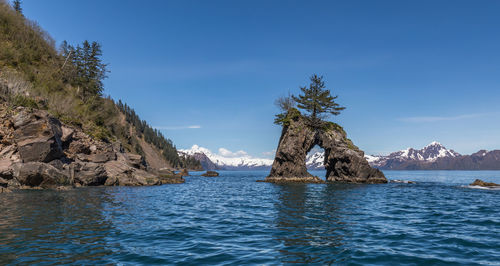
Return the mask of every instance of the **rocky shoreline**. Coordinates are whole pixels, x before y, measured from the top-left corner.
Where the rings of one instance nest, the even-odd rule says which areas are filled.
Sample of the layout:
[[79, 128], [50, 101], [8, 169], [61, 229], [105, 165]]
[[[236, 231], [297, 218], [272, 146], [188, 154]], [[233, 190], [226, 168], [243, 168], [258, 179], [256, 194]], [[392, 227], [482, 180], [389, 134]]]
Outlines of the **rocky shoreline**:
[[93, 139], [78, 128], [63, 124], [57, 119], [49, 115], [46, 111], [22, 107], [13, 109], [5, 105], [0, 105], [0, 192], [6, 192], [16, 189], [45, 188], [92, 186], [143, 186], [184, 183], [184, 180], [181, 175], [175, 175], [170, 169], [151, 169], [146, 163], [142, 156], [126, 152], [119, 142], [109, 143]]

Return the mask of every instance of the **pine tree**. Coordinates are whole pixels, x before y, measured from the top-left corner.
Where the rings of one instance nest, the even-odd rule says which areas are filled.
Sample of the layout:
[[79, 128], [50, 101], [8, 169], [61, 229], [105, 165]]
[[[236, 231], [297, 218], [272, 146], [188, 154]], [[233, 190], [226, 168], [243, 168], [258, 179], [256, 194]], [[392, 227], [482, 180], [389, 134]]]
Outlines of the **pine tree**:
[[345, 107], [342, 107], [334, 101], [339, 97], [337, 96], [332, 96], [330, 90], [326, 90], [325, 84], [323, 80], [323, 76], [319, 76], [315, 74], [310, 77], [311, 82], [308, 89], [306, 86], [300, 88], [303, 94], [298, 96], [299, 97], [293, 96], [292, 97], [297, 103], [297, 107], [304, 110], [308, 113], [307, 117], [311, 123], [312, 126], [320, 126], [322, 119], [324, 119], [330, 115], [339, 115], [341, 111], [345, 109]]
[[13, 6], [14, 10], [18, 12], [20, 14], [22, 14], [21, 0], [14, 0], [13, 2]]

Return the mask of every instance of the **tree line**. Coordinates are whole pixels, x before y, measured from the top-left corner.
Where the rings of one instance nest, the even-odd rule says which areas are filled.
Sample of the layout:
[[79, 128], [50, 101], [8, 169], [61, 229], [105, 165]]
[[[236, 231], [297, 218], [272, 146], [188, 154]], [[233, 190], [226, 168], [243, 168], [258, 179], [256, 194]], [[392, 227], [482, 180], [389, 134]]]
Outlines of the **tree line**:
[[[192, 157], [179, 156], [176, 148], [172, 141], [164, 136], [160, 131], [151, 127], [145, 120], [141, 120], [134, 110], [126, 104], [125, 105], [120, 99], [117, 104], [118, 108], [125, 116], [127, 122], [131, 124], [135, 128], [136, 132], [139, 137], [143, 137], [146, 142], [155, 146], [160, 150], [165, 159], [171, 163], [173, 167], [189, 168], [192, 169], [201, 168], [201, 165], [199, 161]], [[140, 150], [140, 147], [136, 147], [136, 149]]]

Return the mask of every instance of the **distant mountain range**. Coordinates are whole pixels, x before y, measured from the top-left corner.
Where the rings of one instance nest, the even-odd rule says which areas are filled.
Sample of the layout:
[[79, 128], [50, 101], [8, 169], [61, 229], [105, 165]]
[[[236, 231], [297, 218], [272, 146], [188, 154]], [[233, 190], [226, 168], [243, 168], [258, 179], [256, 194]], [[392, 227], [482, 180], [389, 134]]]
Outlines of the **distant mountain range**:
[[[394, 152], [386, 156], [382, 155], [377, 156], [369, 155], [364, 156], [372, 166], [384, 170], [500, 170], [500, 150], [488, 151], [482, 150], [470, 155], [462, 155], [450, 149], [448, 149], [438, 142], [433, 142], [419, 150], [411, 148]], [[322, 152], [318, 152], [308, 155], [307, 160], [308, 169], [324, 169], [323, 164], [324, 156]]]
[[227, 157], [217, 154], [213, 153], [208, 149], [201, 147], [197, 145], [193, 145], [190, 149], [182, 149], [178, 151], [180, 155], [189, 155], [194, 157], [199, 160], [202, 166], [206, 170], [269, 170], [274, 160], [271, 159], [253, 158], [247, 155], [240, 156], [236, 157]]
[[[500, 170], [500, 150], [496, 150], [490, 151], [482, 150], [470, 155], [462, 155], [450, 149], [448, 149], [438, 142], [433, 142], [421, 149], [410, 148], [392, 153], [388, 155], [365, 155], [365, 157], [372, 166], [384, 170]], [[204, 169], [209, 170], [269, 170], [273, 162], [273, 159], [267, 159], [253, 158], [247, 155], [238, 157], [225, 157], [211, 152], [210, 150], [194, 145], [191, 149], [183, 150], [179, 150], [179, 153], [193, 156], [200, 161]], [[307, 155], [306, 162], [307, 169], [316, 170], [324, 169], [324, 152], [315, 152]]]

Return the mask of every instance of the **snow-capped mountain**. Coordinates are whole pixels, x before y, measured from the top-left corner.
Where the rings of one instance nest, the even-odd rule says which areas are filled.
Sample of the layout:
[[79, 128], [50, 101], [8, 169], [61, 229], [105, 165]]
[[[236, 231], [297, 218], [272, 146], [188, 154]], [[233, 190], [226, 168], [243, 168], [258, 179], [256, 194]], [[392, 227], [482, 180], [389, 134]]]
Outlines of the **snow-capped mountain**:
[[[482, 150], [470, 155], [462, 155], [450, 149], [448, 149], [438, 142], [433, 142], [421, 149], [410, 148], [398, 151], [385, 156], [365, 155], [365, 159], [374, 167], [385, 170], [500, 170], [500, 150], [488, 151]], [[230, 152], [224, 152], [214, 153], [207, 149], [194, 144], [192, 148], [184, 150], [179, 150], [179, 155], [189, 155], [193, 156], [200, 161], [205, 170], [266, 170], [270, 169], [273, 162], [273, 159], [254, 158], [243, 152], [232, 153]], [[315, 170], [324, 169], [324, 151], [318, 151], [307, 154], [306, 161], [306, 165], [308, 169]]]
[[470, 155], [462, 155], [450, 149], [448, 149], [438, 142], [433, 142], [419, 150], [410, 148], [392, 153], [386, 156], [374, 156], [364, 155], [371, 165], [380, 169], [393, 170], [500, 170], [500, 150], [488, 151], [482, 150]]
[[413, 148], [409, 148], [392, 153], [386, 156], [369, 156], [369, 162], [374, 166], [382, 168], [392, 168], [392, 165], [398, 165], [402, 163], [411, 161], [416, 162], [434, 162], [440, 158], [453, 158], [461, 156], [461, 155], [453, 150], [448, 149], [438, 142], [434, 141], [428, 145], [423, 148], [418, 150]]
[[208, 149], [201, 147], [197, 145], [193, 145], [190, 149], [180, 149], [179, 152], [180, 155], [186, 154], [187, 155], [193, 156], [200, 161], [202, 165], [205, 170], [259, 170], [270, 169], [273, 162], [273, 159], [255, 158], [250, 156], [243, 152], [238, 152], [234, 154], [221, 154], [221, 152], [218, 154], [212, 152]]
[[[409, 162], [434, 162], [439, 158], [453, 158], [461, 156], [460, 154], [452, 150], [447, 149], [441, 144], [437, 142], [433, 142], [419, 150], [411, 148], [391, 153], [390, 155], [386, 156], [365, 155], [365, 158], [372, 166], [384, 169], [391, 169], [396, 165], [400, 165]], [[306, 161], [308, 168], [313, 169], [324, 169], [324, 152], [317, 152], [308, 155]]]
[[324, 169], [324, 152], [320, 151], [317, 152], [311, 153], [309, 153], [306, 157], [306, 166], [308, 169], [317, 170]]

